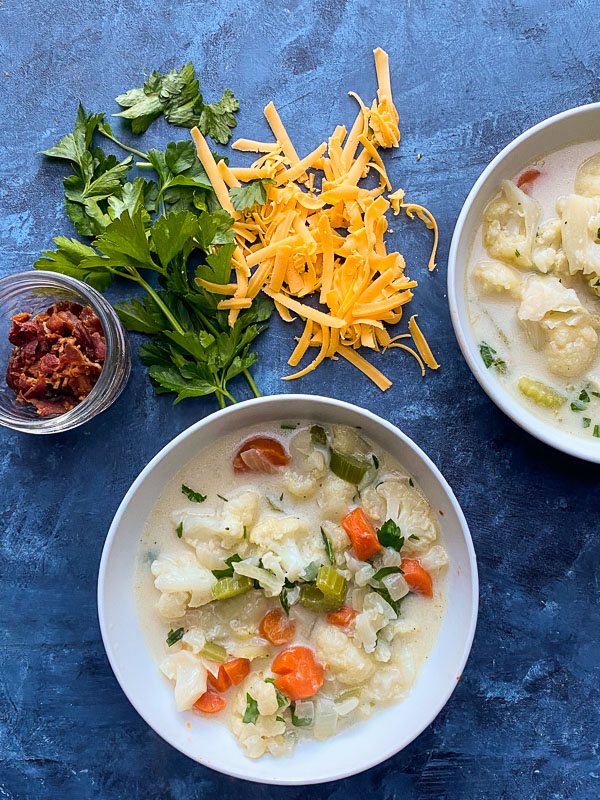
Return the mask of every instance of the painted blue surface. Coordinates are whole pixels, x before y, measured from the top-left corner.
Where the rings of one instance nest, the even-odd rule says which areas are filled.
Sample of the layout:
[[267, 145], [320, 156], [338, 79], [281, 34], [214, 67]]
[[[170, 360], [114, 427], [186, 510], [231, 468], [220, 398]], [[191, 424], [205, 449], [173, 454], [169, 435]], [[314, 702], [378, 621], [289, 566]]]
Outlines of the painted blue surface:
[[[434, 211], [442, 228], [438, 271], [425, 274], [430, 234], [417, 224], [395, 223], [394, 243], [406, 254], [409, 274], [421, 282], [414, 304], [443, 367], [421, 383], [409, 358], [391, 353], [384, 365], [395, 386], [384, 396], [344, 363], [331, 364], [292, 387], [280, 381], [290, 349], [290, 331], [276, 323], [262, 341], [256, 379], [263, 392], [307, 391], [352, 400], [394, 421], [429, 453], [453, 486], [470, 522], [481, 568], [481, 615], [472, 655], [454, 696], [434, 723], [405, 751], [369, 772], [337, 784], [307, 789], [256, 787], [220, 776], [186, 759], [160, 740], [133, 711], [114, 679], [102, 648], [96, 615], [96, 575], [105, 532], [123, 494], [142, 467], [172, 437], [217, 406], [213, 400], [185, 402], [173, 408], [169, 397], [155, 397], [136, 358], [127, 391], [109, 411], [83, 428], [60, 436], [36, 438], [0, 430], [1, 533], [0, 538], [0, 799], [37, 800], [237, 798], [251, 792], [256, 798], [355, 798], [370, 795], [386, 800], [506, 800], [514, 798], [596, 798], [600, 795], [599, 608], [598, 468], [557, 453], [528, 436], [502, 415], [480, 390], [459, 354], [446, 306], [445, 263], [454, 220], [475, 178], [498, 150], [528, 126], [568, 107], [600, 99], [598, 79], [600, 47], [597, 7], [586, 0], [558, 3], [529, 0], [410, 0], [403, 2], [357, 0], [192, 2], [3, 0], [0, 11], [0, 274], [26, 269], [54, 235], [74, 233], [62, 210], [62, 167], [35, 155], [71, 128], [78, 99], [97, 110], [117, 111], [112, 99], [155, 68], [162, 70], [194, 60], [206, 98], [217, 99], [226, 85], [241, 99], [238, 134], [259, 139], [268, 135], [261, 108], [273, 98], [300, 152], [309, 152], [338, 122], [352, 122], [356, 108], [346, 94], [351, 88], [370, 100], [375, 86], [370, 50], [379, 45], [389, 51], [403, 138], [400, 150], [386, 156], [392, 182]], [[170, 134], [162, 124], [153, 125], [143, 142], [163, 146]], [[125, 294], [119, 285], [111, 298]]]

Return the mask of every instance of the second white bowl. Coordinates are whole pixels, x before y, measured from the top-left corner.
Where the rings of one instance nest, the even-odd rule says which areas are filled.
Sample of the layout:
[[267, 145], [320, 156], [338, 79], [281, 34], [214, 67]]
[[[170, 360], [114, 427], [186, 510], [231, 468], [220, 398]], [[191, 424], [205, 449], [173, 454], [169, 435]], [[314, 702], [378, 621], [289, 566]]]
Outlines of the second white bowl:
[[[102, 635], [108, 658], [123, 690], [140, 715], [163, 739], [192, 759], [228, 775], [265, 783], [298, 785], [325, 782], [360, 772], [392, 756], [412, 741], [436, 717], [456, 687], [471, 648], [477, 616], [478, 589], [476, 561], [469, 530], [455, 496], [436, 466], [409, 438], [391, 424], [369, 412], [338, 400], [302, 395], [286, 395], [251, 400], [223, 410], [191, 426], [161, 450], [135, 480], [116, 513], [103, 550], [98, 582], [98, 610]], [[291, 758], [264, 757], [255, 762], [245, 757], [227, 728], [189, 713], [176, 713], [171, 685], [164, 679], [148, 651], [137, 621], [133, 591], [135, 557], [145, 520], [165, 485], [197, 452], [233, 430], [299, 417], [317, 422], [361, 426], [364, 435], [396, 457], [416, 479], [439, 515], [450, 560], [447, 606], [437, 641], [409, 697], [327, 741], [302, 743]]]

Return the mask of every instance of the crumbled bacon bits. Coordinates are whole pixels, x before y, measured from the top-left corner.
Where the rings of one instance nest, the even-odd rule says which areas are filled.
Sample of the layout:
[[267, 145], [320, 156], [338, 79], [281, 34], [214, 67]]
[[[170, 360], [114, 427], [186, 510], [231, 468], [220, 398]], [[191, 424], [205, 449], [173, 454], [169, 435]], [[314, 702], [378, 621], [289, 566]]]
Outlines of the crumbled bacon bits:
[[99, 319], [91, 307], [68, 302], [59, 302], [33, 317], [27, 311], [17, 314], [11, 318], [13, 324], [9, 333], [9, 341], [15, 346], [9, 359], [6, 375], [7, 385], [16, 392], [18, 401], [32, 404], [41, 416], [64, 413], [72, 409], [90, 393], [100, 374], [105, 359], [106, 345], [104, 333]]

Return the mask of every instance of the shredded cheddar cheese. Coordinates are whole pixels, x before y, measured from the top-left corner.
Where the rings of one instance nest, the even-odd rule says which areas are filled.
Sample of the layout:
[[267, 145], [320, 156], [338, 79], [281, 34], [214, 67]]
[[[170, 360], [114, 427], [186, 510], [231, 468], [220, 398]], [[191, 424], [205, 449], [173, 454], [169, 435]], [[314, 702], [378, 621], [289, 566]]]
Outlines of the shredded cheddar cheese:
[[[276, 142], [239, 139], [232, 145], [235, 150], [262, 154], [250, 168], [228, 166], [221, 160], [217, 165], [204, 138], [196, 128], [191, 131], [200, 160], [222, 207], [233, 216], [236, 247], [232, 262], [235, 281], [222, 285], [199, 279], [199, 285], [224, 296], [217, 307], [229, 310], [229, 323], [233, 324], [241, 309], [248, 308], [261, 290], [273, 299], [281, 318], [288, 323], [299, 317], [305, 321], [303, 331], [288, 362], [291, 367], [298, 366], [311, 347], [319, 348], [316, 358], [285, 380], [301, 378], [325, 360], [341, 357], [353, 364], [385, 392], [392, 382], [357, 352], [362, 346], [381, 353], [394, 348], [408, 352], [417, 362], [422, 372], [440, 367], [413, 315], [408, 322], [408, 332], [391, 337], [387, 327], [402, 321], [403, 307], [411, 301], [417, 282], [405, 275], [405, 260], [399, 252], [388, 252], [385, 236], [388, 230], [387, 211], [398, 215], [402, 208], [411, 220], [416, 215], [434, 234], [429, 270], [434, 269], [439, 230], [432, 214], [420, 204], [405, 203], [403, 189], [393, 190], [378, 148], [398, 147], [400, 139], [398, 113], [393, 103], [387, 54], [378, 47], [374, 52], [378, 86], [377, 97], [369, 107], [353, 92], [360, 109], [349, 134], [344, 126], [337, 126], [328, 140], [303, 157], [299, 156], [273, 103], [268, 104], [264, 112]], [[268, 178], [265, 204], [237, 212], [233, 208], [228, 189], [259, 178]], [[368, 174], [375, 174], [378, 185], [368, 190], [360, 183]], [[316, 294], [324, 310], [318, 310], [301, 299]], [[316, 170], [322, 173], [320, 187], [315, 185]], [[414, 348], [399, 340], [412, 339]]]

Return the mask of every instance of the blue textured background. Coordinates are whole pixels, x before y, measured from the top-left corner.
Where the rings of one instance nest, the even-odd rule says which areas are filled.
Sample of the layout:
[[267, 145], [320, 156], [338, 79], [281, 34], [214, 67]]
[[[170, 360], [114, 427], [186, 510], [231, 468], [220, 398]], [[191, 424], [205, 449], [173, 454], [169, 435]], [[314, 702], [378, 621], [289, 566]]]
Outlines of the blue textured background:
[[[393, 241], [407, 255], [408, 273], [421, 281], [414, 305], [443, 367], [421, 383], [410, 359], [391, 352], [384, 364], [395, 385], [383, 396], [346, 363], [330, 364], [293, 386], [280, 382], [291, 343], [289, 331], [277, 324], [263, 337], [256, 379], [265, 394], [293, 389], [353, 400], [395, 422], [430, 454], [454, 488], [471, 525], [480, 564], [482, 610], [472, 655], [456, 693], [434, 723], [406, 750], [377, 768], [341, 783], [308, 789], [255, 787], [225, 778], [186, 759], [160, 740], [133, 711], [115, 681], [103, 651], [96, 616], [96, 575], [104, 536], [123, 493], [146, 462], [173, 436], [217, 406], [214, 400], [187, 401], [173, 408], [168, 397], [154, 397], [137, 357], [127, 391], [109, 411], [81, 429], [56, 437], [33, 437], [0, 430], [0, 475], [3, 521], [0, 531], [0, 799], [37, 800], [237, 798], [247, 792], [259, 798], [356, 798], [369, 794], [385, 800], [499, 800], [509, 798], [596, 798], [600, 795], [599, 616], [598, 468], [556, 453], [528, 436], [504, 417], [480, 390], [459, 354], [449, 319], [445, 289], [445, 262], [454, 220], [475, 178], [498, 150], [529, 125], [568, 107], [600, 99], [598, 16], [594, 2], [408, 0], [404, 2], [349, 0], [197, 3], [190, 0], [94, 0], [3, 0], [0, 6], [0, 274], [26, 269], [55, 234], [74, 233], [62, 210], [62, 166], [35, 155], [71, 129], [78, 99], [96, 110], [117, 111], [113, 98], [155, 68], [163, 70], [194, 60], [206, 98], [214, 101], [228, 85], [242, 101], [237, 134], [257, 138], [268, 136], [261, 108], [273, 98], [300, 153], [310, 151], [338, 122], [352, 123], [356, 109], [345, 93], [354, 88], [368, 101], [375, 88], [371, 51], [378, 44], [389, 51], [403, 139], [400, 150], [386, 155], [391, 181], [434, 211], [442, 229], [438, 271], [430, 276], [425, 270], [430, 234], [417, 223], [396, 223]], [[186, 133], [153, 125], [143, 143], [159, 146]]]

